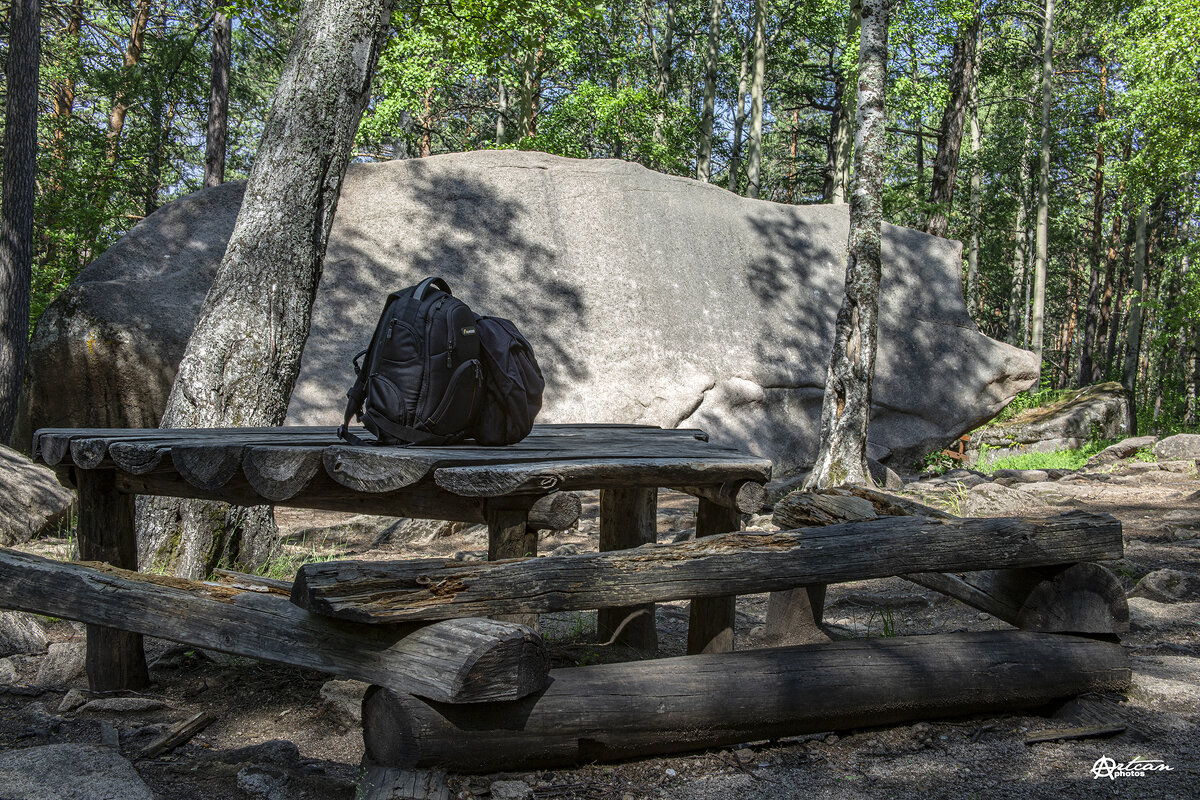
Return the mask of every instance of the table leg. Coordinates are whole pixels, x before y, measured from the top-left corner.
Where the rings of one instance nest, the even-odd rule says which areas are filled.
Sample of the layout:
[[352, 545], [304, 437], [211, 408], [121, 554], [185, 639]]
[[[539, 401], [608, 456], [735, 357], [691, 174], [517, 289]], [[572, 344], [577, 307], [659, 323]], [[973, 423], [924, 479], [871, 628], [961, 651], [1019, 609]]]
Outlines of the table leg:
[[[528, 515], [532, 503], [532, 499], [525, 501], [491, 501], [486, 504], [485, 509], [489, 535], [488, 560], [493, 561], [511, 558], [531, 557], [537, 555], [538, 532], [528, 527]], [[538, 614], [508, 614], [494, 616], [497, 620], [527, 625], [536, 631], [539, 627]]]
[[[605, 489], [600, 492], [600, 518], [599, 551], [626, 549], [657, 541], [657, 489]], [[621, 631], [615, 642], [652, 654], [657, 651], [657, 635], [654, 603], [640, 605], [599, 609], [597, 621], [597, 637], [600, 642], [608, 642], [620, 626], [632, 613], [645, 612], [630, 620]]]
[[[687, 654], [732, 652], [734, 648], [735, 596], [696, 598], [691, 601]], [[736, 509], [724, 507], [706, 499], [700, 498], [697, 521], [696, 538], [738, 530], [740, 526], [740, 514]]]
[[[116, 491], [114, 471], [110, 470], [77, 470], [75, 472], [79, 498], [78, 535], [81, 560], [102, 562], [130, 570], [137, 570], [137, 552], [134, 522], [134, 496]], [[141, 634], [90, 624], [87, 628], [86, 670], [92, 691], [107, 691], [145, 688], [149, 682]]]

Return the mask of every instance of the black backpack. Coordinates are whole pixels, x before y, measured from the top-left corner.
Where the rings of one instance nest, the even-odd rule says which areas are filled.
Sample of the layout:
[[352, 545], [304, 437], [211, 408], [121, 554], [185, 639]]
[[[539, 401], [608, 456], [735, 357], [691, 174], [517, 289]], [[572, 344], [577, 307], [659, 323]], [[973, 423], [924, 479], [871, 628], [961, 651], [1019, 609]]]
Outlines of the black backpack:
[[368, 348], [357, 354], [352, 361], [357, 378], [347, 395], [349, 399], [344, 422], [337, 435], [353, 444], [368, 444], [348, 431], [349, 422], [356, 416], [381, 444], [449, 444], [467, 437], [483, 397], [483, 368], [478, 356], [480, 349], [474, 314], [466, 304], [451, 295], [450, 287], [440, 278], [427, 278], [418, 285], [390, 295]]
[[476, 316], [476, 326], [481, 344], [480, 355], [484, 370], [485, 398], [471, 434], [482, 445], [502, 445], [518, 442], [529, 434], [541, 405], [545, 382], [531, 347], [511, 321], [496, 317]]
[[340, 437], [354, 444], [369, 444], [347, 430], [355, 415], [376, 437], [376, 444], [451, 444], [469, 436], [485, 446], [516, 443], [529, 434], [540, 405], [545, 382], [529, 344], [509, 320], [475, 315], [463, 302], [451, 296], [450, 288], [441, 278], [428, 278], [417, 286], [390, 295], [368, 348], [355, 356], [353, 363], [357, 377], [350, 391], [344, 424], [337, 430]]

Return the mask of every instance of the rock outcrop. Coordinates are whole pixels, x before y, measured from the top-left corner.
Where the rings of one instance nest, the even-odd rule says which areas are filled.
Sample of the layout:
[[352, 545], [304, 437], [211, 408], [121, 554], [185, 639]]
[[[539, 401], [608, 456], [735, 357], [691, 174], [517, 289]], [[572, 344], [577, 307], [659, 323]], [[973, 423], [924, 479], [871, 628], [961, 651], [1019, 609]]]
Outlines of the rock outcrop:
[[1022, 412], [1003, 424], [991, 426], [972, 433], [970, 448], [975, 451], [982, 445], [989, 447], [989, 456], [994, 459], [1022, 452], [1050, 452], [1081, 447], [1089, 441], [1107, 439], [1124, 439], [1130, 431], [1129, 409], [1125, 391], [1119, 383], [1110, 382], [1082, 388], [1061, 401]]
[[19, 452], [0, 444], [0, 545], [5, 546], [28, 541], [43, 532], [68, 524], [75, 493], [61, 485], [53, 471], [40, 464], [36, 464]]
[[[353, 374], [349, 358], [366, 344], [388, 292], [439, 274], [476, 310], [513, 319], [532, 342], [548, 382], [541, 421], [631, 422], [705, 428], [715, 440], [742, 444], [775, 460], [779, 474], [810, 464], [816, 452], [823, 388], [835, 316], [842, 292], [848, 223], [847, 206], [790, 206], [742, 198], [709, 184], [656, 173], [621, 161], [580, 161], [533, 153], [504, 151], [469, 153], [350, 167], [342, 191], [299, 380], [288, 411], [290, 424], [337, 424]], [[238, 212], [243, 186], [230, 184], [194, 193], [159, 210], [93, 263], [43, 316], [32, 344], [32, 425], [156, 425], [183, 349]], [[960, 244], [885, 224], [880, 338], [870, 456], [896, 464], [924, 454], [987, 420], [1035, 377], [1033, 355], [983, 336], [968, 317], [960, 289]]]

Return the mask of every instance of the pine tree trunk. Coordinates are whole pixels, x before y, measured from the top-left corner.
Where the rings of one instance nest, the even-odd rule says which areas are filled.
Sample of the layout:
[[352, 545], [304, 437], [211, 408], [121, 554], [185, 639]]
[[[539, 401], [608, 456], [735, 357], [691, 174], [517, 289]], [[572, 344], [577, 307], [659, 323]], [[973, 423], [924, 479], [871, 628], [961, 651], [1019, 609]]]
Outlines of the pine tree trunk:
[[[162, 427], [270, 426], [283, 424], [309, 328], [311, 311], [339, 192], [358, 124], [370, 94], [370, 84], [390, 22], [392, 0], [310, 0], [303, 6], [298, 26], [263, 133], [233, 233], [182, 360], [163, 416]], [[260, 526], [270, 514], [258, 510], [249, 521], [219, 504], [183, 502], [165, 498], [147, 498], [139, 510], [143, 564], [169, 566], [177, 575], [193, 577], [204, 573], [229, 546], [236, 523], [248, 526], [237, 549], [241, 561], [251, 560], [259, 542]]]
[[207, 123], [204, 186], [216, 186], [224, 182], [228, 120], [228, 106], [231, 59], [231, 18], [218, 11], [213, 14], [213, 36], [210, 65], [210, 91], [209, 114]]
[[114, 163], [117, 159], [120, 139], [123, 131], [129, 104], [129, 89], [128, 85], [131, 80], [131, 70], [140, 63], [144, 42], [145, 29], [149, 18], [150, 4], [149, 0], [139, 0], [131, 26], [130, 37], [124, 56], [121, 84], [116, 95], [110, 116], [108, 132], [108, 150], [109, 160]]
[[706, 54], [702, 119], [697, 167], [697, 178], [702, 181], [710, 182], [712, 166], [711, 162], [713, 130], [714, 126], [716, 86], [719, 66], [720, 25], [723, 5], [722, 0], [712, 0], [711, 4]]
[[[664, 133], [666, 104], [669, 98], [674, 55], [675, 17], [675, 0], [666, 0], [666, 9], [661, 52], [657, 47], [653, 47], [656, 64], [657, 81], [656, 92], [660, 105], [656, 113], [653, 139], [656, 144], [662, 146], [665, 140]], [[647, 14], [647, 25], [649, 25], [649, 14]]]
[[1042, 100], [1040, 134], [1040, 161], [1038, 188], [1032, 317], [1030, 327], [1030, 344], [1039, 361], [1039, 380], [1032, 385], [1035, 392], [1040, 385], [1041, 362], [1043, 350], [1045, 300], [1048, 258], [1049, 212], [1049, 183], [1052, 88], [1053, 70], [1053, 24], [1055, 0], [1045, 0], [1043, 37], [1041, 86]]
[[751, 125], [747, 169], [748, 176], [747, 197], [758, 198], [760, 194], [760, 179], [762, 156], [762, 144], [764, 89], [766, 62], [766, 0], [756, 0], [755, 5], [753, 44], [753, 75], [751, 83]]
[[827, 155], [824, 173], [823, 202], [827, 203], [844, 202], [844, 188], [841, 182], [843, 173], [839, 159], [843, 150], [844, 129], [848, 129], [846, 108], [843, 102], [845, 91], [845, 78], [839, 68], [835, 73], [835, 93], [827, 143]]
[[959, 162], [961, 143], [974, 76], [980, 18], [977, 12], [971, 22], [960, 30], [953, 46], [950, 74], [950, 93], [939, 130], [938, 146], [934, 162], [929, 198], [930, 205], [934, 208], [928, 216], [925, 227], [926, 232], [943, 238], [947, 233]]
[[1128, 329], [1122, 381], [1128, 396], [1131, 425], [1130, 435], [1137, 436], [1137, 405], [1136, 401], [1137, 377], [1141, 347], [1143, 312], [1142, 300], [1147, 289], [1146, 259], [1147, 255], [1147, 209], [1142, 207], [1138, 215], [1135, 238], [1134, 274], [1131, 282], [1135, 292], [1130, 300], [1127, 314], [1128, 320]]
[[834, 487], [848, 483], [873, 485], [866, 466], [866, 448], [871, 400], [871, 391], [877, 347], [884, 154], [886, 143], [885, 97], [889, 1], [864, 0], [862, 7], [856, 126], [856, 149], [844, 298], [836, 319], [834, 340], [823, 401], [820, 450], [806, 489]]
[[[853, 137], [854, 93], [848, 91], [848, 84], [853, 83], [852, 76], [845, 75], [840, 67], [836, 70], [835, 89], [837, 96], [831, 120], [831, 138], [829, 163], [824, 198], [828, 203], [844, 203], [849, 188], [854, 144]], [[859, 36], [861, 21], [861, 0], [851, 0], [847, 25], [846, 42], [851, 42]]]
[[40, 49], [40, 0], [14, 0], [9, 12], [8, 26], [9, 44], [5, 69], [6, 89], [2, 189], [0, 216], [0, 442], [7, 442], [15, 424], [28, 347], [36, 181], [37, 128]]

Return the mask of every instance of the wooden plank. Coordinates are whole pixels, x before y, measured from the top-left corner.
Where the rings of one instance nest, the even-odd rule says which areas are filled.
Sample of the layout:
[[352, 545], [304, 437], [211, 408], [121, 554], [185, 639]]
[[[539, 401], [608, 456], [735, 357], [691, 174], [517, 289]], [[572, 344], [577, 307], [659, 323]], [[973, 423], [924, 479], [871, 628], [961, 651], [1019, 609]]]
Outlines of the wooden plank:
[[[78, 525], [80, 557], [85, 560], [101, 562], [136, 571], [137, 555], [133, 497], [117, 492], [112, 471], [80, 471], [78, 475], [79, 519]], [[90, 689], [95, 691], [134, 690], [145, 688], [149, 682], [141, 635], [129, 632], [121, 626], [111, 627], [90, 623], [87, 628], [86, 667]]]
[[[657, 490], [650, 488], [627, 488], [623, 489], [603, 489], [600, 494], [600, 514], [599, 551], [606, 552], [638, 547], [644, 544], [654, 544], [657, 539]], [[654, 603], [625, 605], [597, 609], [597, 638], [601, 643], [610, 641], [651, 654], [656, 653], [658, 644]]]
[[[732, 652], [734, 648], [734, 630], [736, 615], [736, 592], [723, 596], [695, 596], [690, 603], [687, 654]], [[702, 497], [699, 503], [696, 532], [698, 544], [702, 544], [704, 538], [736, 530], [740, 527], [740, 515], [736, 509], [718, 504]], [[731, 569], [742, 569], [731, 565]]]
[[678, 487], [670, 487], [675, 490], [708, 500], [723, 507], [732, 508], [743, 514], [756, 514], [764, 507], [766, 495], [764, 484], [756, 480], [731, 480], [718, 485]]
[[384, 690], [370, 689], [364, 701], [363, 720], [366, 763], [403, 768], [442, 768], [455, 772], [484, 772], [547, 768], [732, 745], [741, 742], [955, 716], [1039, 707], [1053, 700], [1091, 691], [1120, 691], [1128, 686], [1131, 674], [1127, 658], [1118, 644], [1058, 635], [1013, 631], [884, 638], [552, 670], [547, 690], [514, 703], [453, 706], [425, 702]]
[[525, 493], [543, 493], [558, 489], [596, 489], [632, 487], [656, 488], [662, 486], [720, 484], [729, 481], [766, 481], [770, 473], [770, 461], [743, 454], [712, 452], [674, 454], [664, 450], [658, 457], [645, 457], [646, 450], [656, 448], [639, 448], [639, 452], [624, 456], [612, 451], [604, 458], [579, 458], [438, 468], [434, 473], [434, 482], [448, 491], [465, 496], [494, 496]]
[[[485, 523], [483, 499], [458, 497], [429, 484], [411, 486], [385, 494], [371, 494], [352, 492], [334, 482], [322, 472], [318, 473], [302, 491], [287, 500], [287, 506], [389, 516]], [[206, 490], [196, 487], [177, 475], [157, 472], [144, 475], [132, 475], [117, 471], [115, 478], [118, 490], [133, 494], [146, 494], [222, 501], [245, 506], [269, 504], [270, 500], [260, 495], [241, 475], [218, 489]]]
[[423, 627], [354, 625], [307, 613], [278, 594], [238, 591], [184, 579], [145, 575], [109, 567], [58, 562], [0, 547], [0, 606], [127, 630], [228, 653], [340, 675], [451, 702], [515, 699], [544, 687], [549, 664], [543, 640], [527, 627], [489, 620], [463, 619]]
[[1120, 558], [1123, 551], [1120, 522], [1109, 515], [1074, 511], [1049, 519], [972, 519], [936, 521], [910, 517], [895, 517], [789, 532], [723, 534], [680, 543], [645, 546], [635, 550], [469, 564], [452, 561], [325, 562], [305, 565], [299, 572], [292, 593], [293, 601], [316, 612], [360, 621], [393, 622], [522, 612], [539, 613], [690, 598], [756, 593], [818, 583], [842, 582], [922, 571], [966, 571], [991, 566], [1030, 567]]
[[145, 747], [139, 754], [139, 758], [153, 758], [177, 748], [188, 741], [198, 733], [217, 719], [217, 715], [209, 711], [201, 711], [170, 728]]

